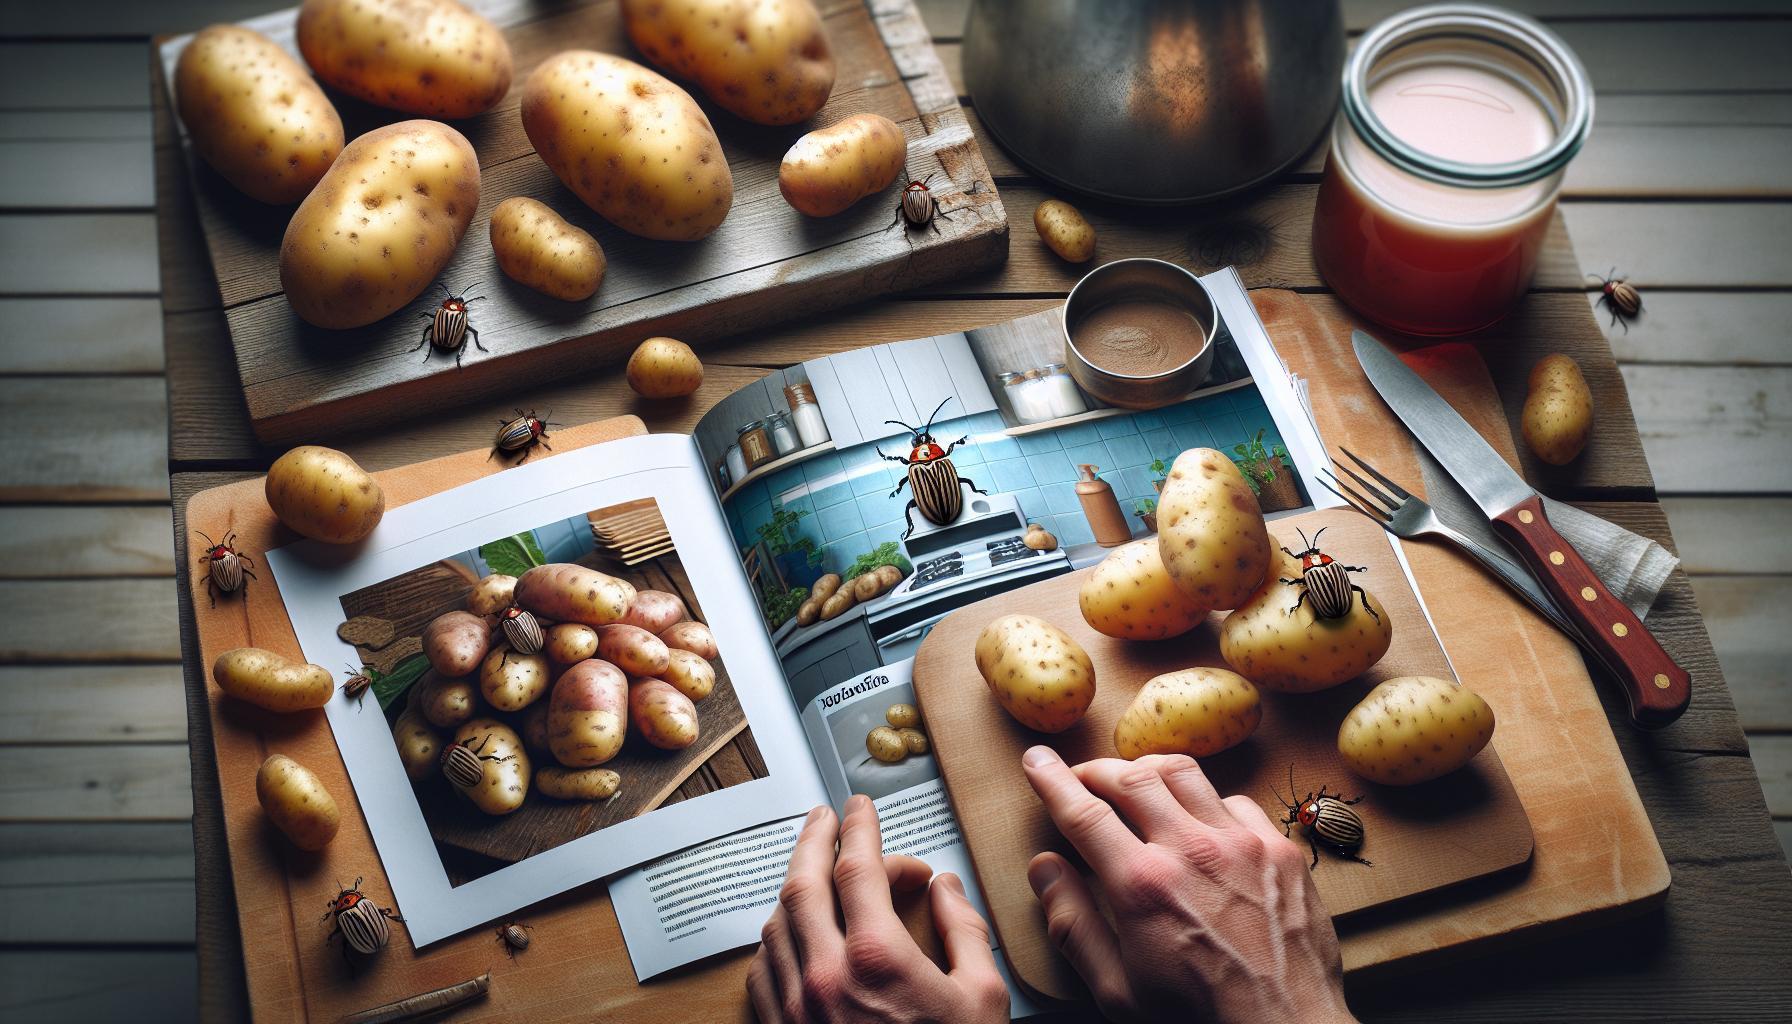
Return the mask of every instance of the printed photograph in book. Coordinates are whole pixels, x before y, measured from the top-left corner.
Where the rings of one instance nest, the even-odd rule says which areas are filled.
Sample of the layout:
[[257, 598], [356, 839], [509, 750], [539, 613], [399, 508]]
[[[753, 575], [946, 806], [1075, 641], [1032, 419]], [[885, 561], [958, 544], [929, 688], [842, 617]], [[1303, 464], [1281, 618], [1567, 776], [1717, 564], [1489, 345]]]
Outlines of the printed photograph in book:
[[756, 753], [744, 711], [656, 500], [644, 498], [507, 535], [342, 596], [341, 639], [354, 645], [372, 682], [364, 711], [383, 713], [444, 871], [456, 886], [626, 820], [721, 786], [713, 774], [697, 771], [721, 744]]

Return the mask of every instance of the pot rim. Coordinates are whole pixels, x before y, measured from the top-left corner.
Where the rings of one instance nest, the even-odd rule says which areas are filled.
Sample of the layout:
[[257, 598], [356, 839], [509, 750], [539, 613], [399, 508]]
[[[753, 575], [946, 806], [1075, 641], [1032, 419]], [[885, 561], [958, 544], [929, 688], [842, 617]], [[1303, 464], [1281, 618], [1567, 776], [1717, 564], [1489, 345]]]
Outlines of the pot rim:
[[[1169, 261], [1146, 257], [1132, 257], [1110, 261], [1088, 272], [1072, 288], [1061, 307], [1060, 326], [1068, 351], [1076, 361], [1089, 370], [1119, 382], [1160, 383], [1187, 372], [1197, 365], [1212, 350], [1218, 331], [1218, 312], [1211, 295], [1199, 278], [1186, 268]], [[1203, 330], [1203, 344], [1188, 360], [1168, 370], [1152, 374], [1126, 374], [1112, 370], [1089, 358], [1076, 344], [1072, 335], [1070, 314], [1079, 292], [1094, 278], [1117, 267], [1151, 264], [1168, 269], [1188, 280], [1205, 303], [1205, 311], [1191, 308]]]

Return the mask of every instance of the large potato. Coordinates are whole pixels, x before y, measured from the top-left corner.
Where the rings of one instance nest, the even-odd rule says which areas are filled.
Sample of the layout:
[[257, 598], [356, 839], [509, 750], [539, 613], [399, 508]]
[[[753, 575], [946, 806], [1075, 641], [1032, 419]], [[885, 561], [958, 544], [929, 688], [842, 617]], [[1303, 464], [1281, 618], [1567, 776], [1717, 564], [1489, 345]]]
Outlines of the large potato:
[[478, 709], [478, 690], [468, 678], [445, 678], [432, 669], [411, 687], [406, 707], [420, 715], [429, 725], [439, 728], [452, 728], [472, 718]]
[[291, 449], [274, 462], [267, 474], [264, 485], [266, 501], [281, 523], [303, 536], [328, 543], [343, 544], [356, 543], [369, 535], [382, 519], [386, 502], [380, 485], [348, 455], [329, 448], [307, 445]]
[[1096, 691], [1096, 673], [1086, 652], [1063, 630], [1033, 615], [1013, 614], [994, 619], [981, 631], [974, 648], [976, 666], [1003, 708], [1026, 727], [1052, 734], [1066, 730], [1084, 717]]
[[477, 670], [491, 646], [492, 627], [488, 621], [470, 612], [455, 610], [438, 616], [426, 626], [421, 641], [424, 655], [436, 672], [448, 677], [467, 676]]
[[886, 726], [877, 726], [868, 732], [865, 743], [868, 753], [878, 761], [886, 763], [897, 763], [905, 759], [908, 753], [908, 748], [902, 736], [896, 729]]
[[476, 616], [496, 616], [511, 605], [517, 578], [503, 574], [491, 574], [479, 580], [467, 598], [467, 610]]
[[412, 114], [451, 119], [470, 117], [494, 107], [508, 92], [512, 78], [512, 55], [504, 36], [492, 22], [452, 0], [304, 0], [297, 17], [296, 36], [302, 55], [322, 80], [345, 93], [374, 104]]
[[1495, 714], [1482, 697], [1449, 681], [1432, 677], [1409, 676], [1389, 679], [1376, 686], [1348, 713], [1338, 732], [1338, 749], [1348, 767], [1363, 778], [1387, 785], [1410, 785], [1434, 779], [1464, 766], [1488, 744], [1495, 727]]
[[265, 814], [298, 848], [309, 851], [321, 850], [331, 842], [339, 828], [340, 812], [334, 799], [312, 772], [285, 755], [275, 754], [264, 760], [256, 776], [256, 794]]
[[544, 766], [536, 771], [534, 781], [537, 790], [546, 796], [563, 800], [595, 801], [613, 796], [620, 787], [621, 777], [617, 772], [604, 768], [570, 769], [558, 766]]
[[393, 726], [394, 741], [407, 777], [415, 783], [437, 773], [442, 747], [441, 738], [414, 706], [407, 705], [406, 710], [399, 715]]
[[181, 53], [175, 72], [176, 107], [197, 154], [233, 186], [258, 201], [274, 204], [296, 203], [306, 196], [329, 169], [344, 145], [344, 128], [338, 113], [302, 64], [261, 33], [235, 25], [214, 25], [198, 33]]
[[480, 177], [477, 156], [468, 141], [455, 129], [435, 121], [411, 120], [376, 129], [350, 142], [287, 225], [280, 252], [280, 284], [295, 314], [316, 327], [341, 330], [373, 324], [410, 303], [434, 283], [453, 255], [478, 206]]
[[548, 723], [548, 745], [555, 759], [564, 765], [577, 768], [601, 765], [619, 753], [626, 735], [628, 703], [628, 680], [618, 668], [604, 661], [588, 660], [570, 667], [555, 683], [550, 700]]
[[496, 710], [508, 712], [519, 711], [533, 703], [547, 691], [552, 677], [547, 657], [541, 653], [523, 655], [503, 646], [492, 649], [486, 657], [480, 671], [480, 691], [489, 705]]
[[779, 172], [779, 188], [786, 201], [796, 210], [811, 217], [826, 217], [841, 213], [861, 199], [885, 190], [903, 170], [906, 162], [906, 141], [900, 128], [887, 118], [875, 113], [860, 113], [800, 137], [783, 156]]
[[1196, 667], [1159, 675], [1147, 681], [1117, 722], [1114, 739], [1119, 756], [1131, 760], [1149, 754], [1183, 754], [1200, 759], [1227, 750], [1249, 737], [1260, 723], [1262, 712], [1258, 689], [1247, 679], [1225, 669]]
[[705, 370], [699, 358], [687, 344], [672, 338], [657, 336], [644, 340], [632, 353], [625, 367], [625, 377], [631, 389], [645, 398], [664, 399], [687, 397], [701, 388]]
[[675, 624], [685, 620], [688, 616], [684, 602], [677, 596], [669, 592], [654, 590], [639, 590], [627, 614], [622, 621], [626, 624], [636, 626], [656, 635], [661, 634]]
[[1086, 578], [1079, 591], [1079, 605], [1086, 622], [1101, 633], [1123, 639], [1155, 640], [1181, 635], [1204, 621], [1210, 610], [1181, 591], [1172, 581], [1162, 561], [1157, 538], [1148, 538], [1120, 546], [1110, 553]]
[[227, 695], [275, 712], [290, 712], [322, 707], [327, 704], [335, 690], [334, 680], [328, 670], [316, 665], [292, 661], [275, 652], [253, 647], [225, 650], [213, 664], [213, 678]]
[[607, 266], [604, 252], [594, 236], [571, 224], [546, 204], [531, 198], [514, 195], [497, 206], [490, 215], [489, 236], [499, 268], [510, 278], [541, 293], [567, 301], [579, 301], [590, 297], [599, 288]]
[[669, 648], [657, 637], [640, 627], [619, 623], [601, 627], [597, 630], [599, 645], [598, 657], [615, 665], [633, 677], [655, 676], [666, 668], [669, 660]]
[[686, 650], [696, 654], [708, 660], [715, 660], [720, 654], [712, 633], [704, 623], [693, 621], [677, 623], [661, 632], [658, 637], [669, 647]]
[[1263, 581], [1271, 563], [1271, 546], [1260, 507], [1247, 482], [1229, 457], [1213, 449], [1199, 448], [1182, 452], [1172, 464], [1160, 497], [1158, 517], [1160, 557], [1172, 581], [1192, 602], [1221, 611], [1238, 607]]
[[713, 691], [716, 679], [715, 671], [709, 661], [691, 652], [680, 649], [668, 649], [668, 664], [659, 676], [694, 702], [703, 700]]
[[803, 121], [824, 107], [835, 81], [836, 69], [819, 13], [809, 0], [622, 0], [624, 23], [632, 42], [649, 61], [671, 73], [695, 82], [714, 102], [746, 121], [764, 125], [786, 125]]
[[1525, 441], [1538, 458], [1552, 465], [1565, 465], [1579, 456], [1589, 439], [1593, 424], [1593, 409], [1590, 389], [1578, 365], [1571, 357], [1557, 353], [1547, 355], [1535, 365], [1528, 378], [1528, 394], [1523, 407], [1521, 427]]
[[521, 112], [525, 132], [541, 158], [563, 183], [596, 212], [624, 230], [650, 239], [692, 241], [705, 237], [721, 224], [732, 204], [733, 182], [721, 145], [705, 115], [688, 94], [663, 76], [625, 59], [592, 51], [569, 51], [548, 58], [530, 75], [522, 91]]
[[810, 598], [825, 602], [829, 597], [833, 596], [843, 583], [842, 577], [836, 573], [827, 573], [820, 577], [810, 588]]
[[1301, 561], [1279, 551], [1276, 560], [1259, 590], [1223, 620], [1220, 633], [1221, 654], [1232, 668], [1263, 687], [1280, 692], [1305, 693], [1329, 688], [1360, 675], [1379, 661], [1391, 644], [1392, 626], [1380, 603], [1367, 593], [1360, 599], [1353, 598], [1348, 614], [1336, 619], [1317, 618], [1311, 601], [1300, 602], [1300, 583], [1281, 583], [1282, 578], [1301, 580]]
[[551, 749], [548, 738], [548, 725], [551, 701], [534, 702], [517, 718], [515, 724], [527, 749], [536, 754], [551, 755]]
[[562, 623], [548, 628], [545, 633], [544, 652], [553, 663], [562, 668], [568, 667], [576, 663], [595, 656], [598, 648], [598, 639], [596, 630], [581, 623]]
[[453, 787], [463, 794], [482, 812], [495, 816], [509, 814], [522, 806], [530, 784], [532, 771], [530, 759], [517, 733], [508, 726], [494, 719], [481, 717], [463, 724], [454, 733], [454, 743], [471, 749], [481, 760], [483, 775], [481, 780], [470, 788]]
[[699, 731], [696, 710], [691, 700], [668, 683], [660, 679], [650, 678], [631, 684], [629, 691], [629, 706], [633, 725], [646, 741], [656, 747], [674, 750], [689, 747], [698, 739]]
[[596, 627], [621, 621], [626, 615], [636, 593], [635, 588], [627, 582], [572, 563], [552, 563], [530, 569], [518, 580], [514, 593], [515, 601], [527, 610], [556, 622], [574, 622]]

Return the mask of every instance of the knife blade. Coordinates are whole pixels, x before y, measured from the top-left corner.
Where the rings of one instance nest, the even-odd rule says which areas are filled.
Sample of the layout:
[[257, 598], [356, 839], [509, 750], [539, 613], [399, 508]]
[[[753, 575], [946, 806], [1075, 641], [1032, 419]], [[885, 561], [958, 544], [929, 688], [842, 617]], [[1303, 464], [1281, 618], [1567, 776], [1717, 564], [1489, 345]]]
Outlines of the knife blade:
[[1523, 560], [1558, 607], [1580, 631], [1585, 642], [1622, 687], [1633, 723], [1642, 728], [1661, 728], [1678, 718], [1690, 701], [1691, 675], [1676, 664], [1631, 610], [1613, 596], [1578, 553], [1550, 524], [1540, 496], [1431, 386], [1379, 341], [1359, 330], [1352, 333], [1353, 350], [1368, 379], [1395, 414], [1477, 504], [1495, 531]]

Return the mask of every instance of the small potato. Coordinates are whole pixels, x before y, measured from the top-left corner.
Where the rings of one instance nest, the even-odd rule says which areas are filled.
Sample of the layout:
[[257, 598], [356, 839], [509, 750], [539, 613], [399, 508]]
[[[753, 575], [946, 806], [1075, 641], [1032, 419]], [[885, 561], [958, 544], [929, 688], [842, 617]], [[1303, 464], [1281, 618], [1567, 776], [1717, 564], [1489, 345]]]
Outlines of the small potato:
[[1348, 767], [1363, 778], [1387, 785], [1412, 785], [1440, 777], [1466, 765], [1488, 744], [1495, 728], [1494, 712], [1482, 697], [1449, 681], [1433, 677], [1410, 676], [1388, 679], [1376, 686], [1346, 716], [1338, 732], [1338, 749]]
[[516, 721], [516, 727], [527, 749], [532, 753], [539, 755], [551, 755], [548, 727], [551, 701], [537, 701], [525, 709]]
[[481, 759], [484, 774], [480, 782], [467, 789], [452, 787], [464, 795], [481, 811], [489, 815], [498, 816], [509, 814], [521, 807], [529, 789], [532, 773], [531, 762], [518, 734], [507, 725], [494, 719], [481, 717], [462, 724], [453, 735], [456, 744], [474, 749]]
[[274, 712], [290, 712], [323, 707], [329, 701], [335, 690], [334, 680], [328, 670], [316, 665], [292, 661], [277, 653], [259, 648], [245, 647], [225, 651], [216, 660], [213, 667], [213, 678], [227, 695]]
[[535, 614], [559, 623], [571, 621], [594, 627], [622, 621], [636, 596], [635, 588], [627, 582], [572, 563], [553, 563], [529, 569], [518, 581], [514, 594], [516, 603]]
[[442, 750], [441, 736], [435, 731], [418, 711], [408, 704], [406, 710], [399, 715], [393, 726], [394, 741], [407, 777], [416, 782], [432, 777], [439, 771], [439, 760]]
[[653, 634], [639, 627], [625, 624], [614, 624], [598, 628], [599, 649], [598, 656], [620, 668], [632, 677], [656, 676], [667, 667], [669, 660], [669, 648]]
[[1592, 394], [1578, 365], [1570, 356], [1552, 353], [1539, 361], [1529, 375], [1527, 396], [1522, 413], [1522, 433], [1527, 444], [1539, 459], [1554, 466], [1566, 465], [1578, 457], [1589, 440], [1593, 424]]
[[174, 75], [178, 113], [198, 156], [235, 187], [258, 202], [285, 205], [303, 200], [329, 169], [344, 145], [344, 127], [336, 110], [303, 65], [265, 35], [236, 25], [213, 25], [196, 34], [181, 53]]
[[1201, 448], [1186, 450], [1175, 459], [1160, 496], [1158, 545], [1162, 561], [1176, 587], [1195, 605], [1222, 610], [1238, 607], [1261, 585], [1271, 565], [1272, 550], [1261, 510], [1244, 477], [1229, 457], [1213, 449]]
[[873, 758], [884, 763], [897, 763], [905, 759], [908, 753], [907, 747], [900, 734], [895, 729], [885, 726], [878, 726], [869, 731], [866, 738], [866, 748]]
[[656, 747], [674, 750], [689, 747], [698, 739], [699, 729], [696, 710], [690, 699], [666, 682], [656, 678], [648, 678], [630, 685], [629, 704], [633, 724], [647, 742]]
[[793, 125], [812, 116], [826, 104], [837, 74], [819, 13], [811, 0], [685, 0], [676, 4], [655, 0], [624, 0], [621, 6], [625, 27], [633, 44], [649, 61], [673, 74], [694, 81], [715, 103], [748, 122], [764, 125]]
[[491, 707], [499, 711], [512, 712], [521, 710], [538, 700], [548, 689], [552, 678], [548, 660], [543, 653], [523, 655], [502, 645], [491, 650], [484, 660], [479, 676], [480, 692]]
[[1121, 639], [1158, 640], [1181, 635], [1206, 620], [1209, 610], [1182, 592], [1171, 579], [1162, 560], [1157, 538], [1148, 538], [1119, 546], [1089, 573], [1079, 591], [1079, 605], [1086, 622], [1101, 633]]
[[658, 676], [694, 702], [703, 700], [713, 691], [716, 679], [715, 671], [709, 661], [691, 652], [680, 649], [668, 649], [668, 665]]
[[472, 718], [478, 708], [478, 690], [469, 678], [445, 678], [432, 669], [411, 687], [406, 707], [415, 710], [429, 725], [445, 729], [457, 726]]
[[1185, 754], [1196, 759], [1213, 755], [1240, 744], [1256, 730], [1262, 715], [1259, 691], [1247, 678], [1223, 669], [1196, 667], [1159, 675], [1147, 681], [1117, 722], [1114, 739], [1118, 756], [1130, 760], [1149, 754]]
[[560, 623], [545, 630], [544, 652], [553, 663], [563, 668], [597, 655], [598, 637], [595, 629], [580, 623]]
[[795, 616], [795, 620], [798, 626], [809, 626], [819, 619], [822, 602], [811, 596], [800, 605]]
[[989, 622], [974, 644], [976, 666], [1002, 707], [1021, 724], [1041, 732], [1058, 733], [1082, 720], [1096, 692], [1096, 674], [1086, 651], [1062, 630], [1038, 617], [1012, 613]]
[[913, 705], [905, 703], [896, 703], [886, 709], [885, 718], [889, 725], [895, 728], [914, 728], [920, 724], [920, 716], [918, 710]]
[[439, 615], [426, 626], [422, 638], [423, 653], [437, 673], [447, 677], [467, 676], [477, 670], [491, 646], [492, 628], [486, 620], [470, 612], [455, 610]]
[[668, 592], [653, 590], [639, 590], [622, 622], [639, 627], [657, 635], [662, 633], [675, 624], [688, 619], [688, 613], [683, 601], [677, 596]]
[[874, 572], [866, 572], [848, 582], [852, 588], [855, 603], [862, 603], [873, 599], [881, 594], [883, 589], [880, 577]]
[[1080, 264], [1091, 260], [1096, 247], [1096, 233], [1078, 209], [1063, 200], [1049, 199], [1040, 203], [1034, 213], [1034, 226], [1043, 243], [1064, 261]]
[[713, 662], [719, 655], [719, 650], [712, 633], [704, 623], [693, 621], [685, 621], [673, 625], [660, 633], [659, 637], [668, 647], [687, 650]]
[[827, 573], [820, 577], [810, 588], [810, 597], [823, 601], [835, 594], [842, 584], [842, 577], [835, 573]]
[[606, 256], [593, 235], [571, 224], [545, 203], [528, 197], [514, 196], [501, 203], [492, 211], [489, 228], [490, 240], [500, 270], [518, 283], [552, 297], [568, 301], [579, 301], [594, 295], [606, 271]]
[[563, 800], [593, 801], [606, 799], [614, 795], [619, 789], [621, 777], [617, 772], [599, 767], [576, 770], [555, 766], [545, 766], [535, 772], [534, 781], [536, 789], [545, 796]]
[[322, 80], [345, 93], [374, 104], [412, 114], [449, 119], [468, 118], [492, 108], [508, 93], [513, 74], [512, 55], [504, 35], [492, 22], [454, 0], [305, 0], [299, 11], [294, 33], [303, 56]]
[[844, 587], [823, 602], [819, 617], [823, 620], [831, 620], [851, 609], [857, 603], [853, 588], [849, 587]]
[[1281, 583], [1282, 578], [1301, 580], [1301, 562], [1280, 550], [1259, 590], [1226, 617], [1220, 628], [1220, 650], [1228, 665], [1263, 688], [1286, 693], [1306, 693], [1326, 689], [1356, 677], [1378, 663], [1391, 644], [1392, 626], [1386, 612], [1367, 590], [1361, 598], [1353, 597], [1349, 612], [1337, 619], [1317, 619], [1310, 599], [1294, 610], [1300, 598], [1300, 584]]
[[909, 754], [914, 755], [927, 754], [930, 748], [928, 738], [917, 728], [898, 728], [897, 732], [904, 744]]
[[495, 616], [511, 605], [517, 580], [512, 576], [501, 574], [491, 574], [478, 581], [467, 598], [467, 610], [475, 616]]
[[642, 342], [632, 353], [625, 370], [627, 382], [636, 393], [651, 399], [666, 399], [684, 397], [693, 393], [703, 384], [703, 365], [692, 349], [681, 341], [665, 337], [651, 337]]
[[340, 814], [334, 799], [312, 772], [285, 755], [275, 754], [264, 760], [256, 776], [256, 794], [265, 814], [298, 848], [309, 851], [321, 850], [333, 840], [339, 828]]
[[613, 758], [622, 748], [627, 729], [628, 685], [626, 676], [612, 664], [594, 659], [574, 664], [556, 680], [550, 701], [548, 723], [548, 745], [555, 759], [565, 766], [578, 768], [598, 766]]
[[382, 519], [386, 502], [379, 484], [351, 458], [342, 452], [319, 446], [299, 446], [286, 452], [270, 466], [264, 485], [266, 501], [281, 523], [302, 536], [332, 544], [354, 544], [367, 537]]
[[904, 577], [901, 569], [893, 565], [883, 565], [874, 570], [879, 579], [882, 590], [886, 592], [900, 583]]
[[790, 206], [809, 217], [827, 217], [843, 212], [863, 198], [883, 191], [899, 176], [906, 162], [906, 141], [900, 127], [886, 117], [873, 113], [858, 113], [828, 127], [812, 131], [798, 139], [784, 155], [779, 170], [779, 189]]

